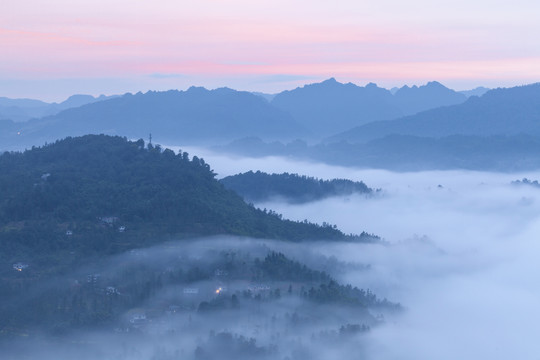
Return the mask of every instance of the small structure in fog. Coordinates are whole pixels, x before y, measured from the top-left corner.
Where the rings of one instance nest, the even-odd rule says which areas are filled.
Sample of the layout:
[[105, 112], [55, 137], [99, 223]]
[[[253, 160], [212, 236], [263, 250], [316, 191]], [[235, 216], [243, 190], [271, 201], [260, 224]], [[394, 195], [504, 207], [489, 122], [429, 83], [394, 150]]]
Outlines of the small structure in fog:
[[228, 291], [228, 290], [226, 286], [222, 286], [218, 287], [215, 291], [215, 294], [218, 295]]
[[87, 283], [94, 285], [98, 285], [97, 284], [100, 278], [100, 274], [91, 274], [87, 275]]
[[253, 284], [248, 286], [248, 290], [253, 291], [251, 292], [262, 291], [266, 291], [270, 290], [270, 286], [263, 284]]
[[143, 324], [147, 322], [147, 318], [145, 313], [133, 313], [130, 318], [129, 321], [131, 323], [135, 325], [139, 325]]
[[181, 309], [181, 307], [177, 305], [171, 305], [167, 308], [169, 309], [166, 311], [168, 314], [173, 314], [179, 312]]
[[199, 289], [197, 288], [184, 288], [183, 291], [184, 294], [188, 295], [192, 295], [197, 294], [199, 293]]
[[14, 264], [13, 265], [13, 269], [20, 272], [27, 268], [28, 268], [29, 265], [25, 263], [19, 262]]
[[105, 225], [112, 226], [113, 226], [116, 221], [118, 221], [118, 217], [110, 216], [103, 216], [98, 218], [101, 223]]
[[216, 269], [214, 272], [215, 276], [220, 277], [229, 275], [227, 274], [229, 273], [225, 270], [220, 269]]
[[107, 295], [111, 295], [120, 294], [120, 293], [117, 288], [116, 288], [112, 286], [108, 286], [106, 289], [106, 291]]

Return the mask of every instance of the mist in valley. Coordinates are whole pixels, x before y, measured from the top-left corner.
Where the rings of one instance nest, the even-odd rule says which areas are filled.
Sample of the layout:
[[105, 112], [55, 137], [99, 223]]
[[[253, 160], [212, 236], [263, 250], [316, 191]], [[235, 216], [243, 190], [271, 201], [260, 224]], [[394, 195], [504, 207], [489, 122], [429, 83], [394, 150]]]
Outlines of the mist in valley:
[[[2, 359], [53, 359], [57, 358], [104, 359], [302, 359], [475, 359], [480, 358], [505, 359], [511, 356], [527, 359], [535, 354], [535, 333], [540, 317], [537, 307], [540, 293], [536, 278], [540, 266], [537, 262], [540, 200], [540, 190], [532, 186], [510, 184], [514, 179], [539, 179], [540, 173], [510, 174], [456, 171], [397, 173], [382, 170], [345, 168], [272, 157], [263, 159], [234, 158], [200, 149], [183, 149], [205, 158], [220, 178], [251, 170], [272, 173], [290, 172], [324, 179], [341, 178], [364, 182], [372, 188], [381, 190], [373, 194], [336, 197], [300, 204], [292, 204], [283, 199], [275, 199], [253, 205], [275, 211], [290, 219], [334, 224], [344, 232], [358, 234], [365, 231], [382, 237], [378, 243], [330, 242], [323, 241], [295, 243], [227, 236], [170, 241], [163, 245], [136, 250], [101, 260], [98, 264], [82, 265], [77, 271], [41, 284], [32, 296], [50, 292], [66, 292], [64, 302], [58, 302], [58, 313], [77, 305], [74, 294], [85, 292], [109, 305], [130, 308], [105, 327], [67, 331], [60, 325], [51, 333], [37, 327], [30, 339], [18, 338], [2, 346]], [[321, 298], [321, 289], [327, 289], [330, 279], [337, 282], [336, 292], [348, 291], [366, 301], [359, 303]], [[282, 274], [271, 264], [284, 264], [294, 271]], [[145, 300], [136, 303], [136, 295]]]
[[0, 360], [540, 360], [537, 336], [540, 325], [540, 59], [540, 1], [339, 1], [186, 1], [0, 1], [0, 169]]
[[281, 213], [286, 218], [335, 224], [346, 233], [370, 232], [382, 237], [384, 244], [315, 244], [310, 247], [345, 262], [369, 264], [369, 271], [346, 271], [337, 278], [341, 281], [372, 289], [379, 296], [398, 301], [406, 308], [402, 316], [370, 331], [366, 345], [370, 349], [368, 358], [385, 359], [422, 359], [487, 358], [502, 359], [510, 357], [533, 358], [535, 353], [535, 331], [540, 321], [540, 312], [537, 307], [540, 291], [536, 277], [540, 269], [537, 257], [540, 247], [537, 235], [540, 230], [540, 191], [533, 186], [511, 184], [515, 179], [540, 179], [540, 172], [514, 173], [495, 173], [464, 171], [445, 171], [398, 173], [382, 170], [345, 168], [278, 158], [255, 159], [245, 158], [230, 158], [208, 152], [204, 156], [212, 165], [220, 177], [249, 170], [296, 173], [325, 179], [342, 178], [365, 182], [370, 187], [383, 189], [375, 195], [367, 197], [363, 195], [332, 198], [306, 204], [291, 204], [281, 201], [270, 201], [254, 205]]
[[[324, 359], [331, 355], [347, 358], [365, 350], [364, 338], [371, 328], [379, 326], [402, 311], [399, 304], [376, 298], [369, 290], [348, 288], [332, 282], [334, 277], [351, 269], [367, 272], [367, 267], [344, 262], [301, 244], [226, 236], [167, 242], [160, 246], [133, 250], [81, 268], [67, 275], [48, 280], [27, 297], [23, 306], [33, 306], [33, 299], [47, 299], [51, 293], [59, 294], [55, 318], [56, 324], [51, 332], [47, 323], [34, 327], [29, 338], [17, 338], [3, 346], [2, 354], [7, 358], [28, 359], [40, 358], [45, 359], [77, 357], [83, 359], [211, 359], [224, 358], [247, 359], [299, 359], [303, 358]], [[106, 306], [130, 308], [117, 319], [94, 326], [71, 329], [58, 321], [73, 307], [77, 307], [82, 298], [92, 299], [82, 307]], [[325, 298], [331, 291], [348, 292], [353, 296], [336, 297]], [[366, 301], [357, 302], [358, 296]]]

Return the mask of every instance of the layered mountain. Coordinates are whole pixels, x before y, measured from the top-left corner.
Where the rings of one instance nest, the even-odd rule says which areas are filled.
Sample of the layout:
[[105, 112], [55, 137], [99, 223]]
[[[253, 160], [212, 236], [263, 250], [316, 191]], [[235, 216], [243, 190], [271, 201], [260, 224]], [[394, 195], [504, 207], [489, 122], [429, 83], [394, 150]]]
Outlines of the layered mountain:
[[414, 114], [428, 109], [463, 103], [466, 99], [465, 95], [450, 89], [435, 81], [419, 87], [415, 86], [411, 87], [405, 86], [399, 89], [394, 95], [397, 105], [404, 115]]
[[61, 137], [103, 133], [114, 135], [119, 134], [135, 138], [146, 137], [151, 133], [162, 142], [167, 141], [177, 141], [198, 143], [230, 140], [246, 136], [260, 136], [266, 139], [281, 138], [293, 138], [304, 134], [303, 128], [295, 122], [289, 114], [272, 106], [265, 99], [247, 92], [241, 92], [225, 88], [214, 90], [193, 87], [185, 91], [149, 92], [125, 95], [121, 97], [89, 104], [61, 112], [55, 115], [19, 124], [3, 123], [2, 135], [6, 144], [21, 144], [26, 145], [53, 141]]
[[285, 91], [276, 95], [272, 100], [271, 104], [290, 113], [300, 123], [312, 131], [315, 137], [323, 137], [328, 134], [340, 132], [369, 122], [393, 119], [428, 109], [465, 102], [466, 96], [445, 87], [437, 82], [431, 82], [423, 86], [403, 87], [394, 93], [371, 83], [362, 88], [352, 83], [342, 84], [332, 78], [320, 83], [312, 84], [289, 91]]
[[39, 100], [29, 99], [13, 99], [2, 97], [0, 97], [0, 119], [11, 120], [18, 122], [26, 121], [30, 119], [53, 115], [70, 108], [77, 107], [99, 101], [110, 99], [117, 96], [108, 96], [102, 95], [98, 97], [94, 97], [90, 95], [73, 95], [61, 103], [47, 103]]
[[271, 104], [291, 114], [300, 123], [311, 130], [316, 137], [345, 130], [357, 125], [372, 121], [393, 119], [403, 114], [396, 105], [390, 92], [373, 84], [369, 84], [364, 88], [351, 83], [343, 84], [332, 78], [320, 83], [311, 84], [294, 90], [281, 92], [274, 97]]
[[384, 137], [364, 142], [352, 143], [344, 141], [312, 145], [298, 141], [286, 144], [279, 142], [268, 143], [256, 138], [240, 139], [225, 146], [215, 147], [216, 151], [255, 157], [280, 156], [327, 163], [333, 165], [386, 169], [401, 171], [412, 171], [442, 169], [462, 169], [488, 171], [501, 171], [505, 172], [537, 170], [540, 168], [540, 137], [527, 135], [499, 136], [478, 136], [452, 135], [439, 138], [404, 135], [389, 135]]
[[481, 86], [473, 89], [460, 91], [458, 92], [466, 96], [467, 98], [473, 96], [482, 96], [491, 89]]
[[527, 134], [536, 136], [540, 135], [540, 83], [512, 88], [502, 88], [489, 91], [481, 97], [472, 96], [465, 103], [429, 110], [413, 115], [393, 120], [374, 122], [357, 127], [328, 139], [329, 142], [345, 140], [351, 142], [362, 142], [394, 134], [427, 137], [442, 137], [452, 135], [471, 135], [482, 136]]
[[16, 106], [13, 111], [34, 109], [33, 118], [40, 114], [53, 114], [41, 118], [23, 122], [12, 121], [29, 116], [22, 114], [6, 115], [7, 120], [0, 118], [0, 150], [19, 149], [69, 136], [101, 133], [126, 136], [134, 138], [147, 137], [150, 132], [161, 142], [178, 142], [205, 145], [228, 142], [240, 138], [253, 136], [269, 140], [289, 141], [298, 138], [319, 140], [331, 135], [369, 122], [393, 119], [427, 109], [462, 102], [466, 97], [434, 81], [423, 86], [404, 87], [393, 93], [374, 84], [360, 87], [351, 83], [345, 84], [331, 79], [274, 95], [243, 92], [225, 88], [210, 90], [198, 87], [192, 87], [185, 91], [152, 92], [132, 94], [111, 98], [76, 95], [60, 104], [49, 104], [26, 99], [16, 100], [4, 99], [6, 104]]

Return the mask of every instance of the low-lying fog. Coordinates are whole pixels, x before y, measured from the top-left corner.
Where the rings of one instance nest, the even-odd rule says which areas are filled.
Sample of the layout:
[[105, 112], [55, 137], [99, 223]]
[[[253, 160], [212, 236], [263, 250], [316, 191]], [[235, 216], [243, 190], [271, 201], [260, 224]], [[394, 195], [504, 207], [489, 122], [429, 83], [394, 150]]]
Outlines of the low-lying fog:
[[[124, 314], [123, 324], [142, 322], [141, 331], [129, 332], [120, 324], [118, 329], [62, 335], [58, 337], [38, 336], [35, 344], [23, 339], [14, 342], [0, 352], [1, 359], [124, 359], [135, 360], [222, 359], [223, 346], [236, 345], [239, 359], [275, 359], [284, 360], [317, 359], [323, 360], [363, 358], [381, 360], [410, 359], [538, 359], [537, 330], [540, 323], [539, 246], [540, 222], [540, 188], [512, 185], [511, 181], [523, 178], [540, 179], [540, 173], [510, 174], [452, 171], [404, 173], [346, 168], [275, 158], [256, 159], [232, 158], [198, 149], [183, 149], [204, 159], [220, 177], [247, 171], [288, 172], [328, 179], [343, 178], [365, 182], [369, 187], [382, 189], [371, 196], [336, 197], [304, 204], [293, 204], [277, 200], [254, 205], [281, 213], [285, 218], [333, 223], [346, 233], [370, 232], [384, 239], [381, 244], [325, 243], [290, 243], [223, 237], [179, 241], [148, 249], [139, 249], [105, 259], [93, 268], [85, 268], [41, 286], [52, 289], [69, 284], [71, 293], [87, 293], [89, 299], [115, 298], [117, 302], [132, 303], [137, 293], [146, 300]], [[379, 298], [401, 303], [404, 311], [395, 311], [394, 307], [375, 302], [357, 307], [342, 303], [322, 304], [306, 301], [304, 282], [276, 281], [272, 284], [252, 283], [249, 272], [260, 271], [260, 261], [271, 251], [278, 251], [310, 268], [328, 273], [340, 283], [371, 290]], [[59, 310], [85, 305], [67, 297], [57, 305]], [[222, 264], [235, 264], [229, 274], [224, 274]], [[201, 300], [206, 302], [206, 310], [201, 311]], [[212, 295], [224, 291], [227, 296]], [[221, 306], [228, 311], [216, 311]]]
[[318, 250], [346, 261], [372, 265], [370, 270], [344, 273], [339, 280], [365, 288], [370, 287], [377, 295], [401, 302], [407, 310], [403, 316], [371, 331], [367, 342], [372, 359], [529, 359], [538, 357], [537, 330], [540, 323], [540, 284], [537, 277], [540, 272], [540, 236], [540, 188], [510, 185], [511, 181], [523, 178], [540, 179], [540, 173], [508, 174], [456, 171], [397, 173], [379, 170], [361, 170], [274, 158], [256, 159], [227, 157], [196, 149], [186, 149], [202, 156], [220, 177], [252, 170], [259, 170], [271, 173], [290, 172], [327, 179], [340, 178], [363, 181], [372, 188], [381, 188], [382, 192], [370, 198], [359, 196], [335, 198], [299, 205], [277, 201], [254, 204], [259, 207], [272, 209], [290, 219], [332, 223], [345, 232], [357, 233], [365, 231], [381, 236], [389, 245], [314, 245]]

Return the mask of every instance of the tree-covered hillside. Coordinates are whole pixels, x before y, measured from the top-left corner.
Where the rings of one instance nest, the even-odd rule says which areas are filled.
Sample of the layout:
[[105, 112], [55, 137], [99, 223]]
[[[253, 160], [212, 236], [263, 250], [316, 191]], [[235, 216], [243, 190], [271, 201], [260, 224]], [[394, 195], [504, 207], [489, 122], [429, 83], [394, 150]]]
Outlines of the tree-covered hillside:
[[256, 172], [250, 171], [248, 172], [226, 177], [220, 180], [225, 186], [241, 195], [248, 201], [262, 201], [270, 199], [274, 197], [281, 197], [292, 202], [307, 202], [321, 199], [325, 197], [356, 194], [367, 194], [372, 193], [372, 189], [362, 182], [355, 182], [345, 179], [339, 179], [325, 180], [294, 174], [285, 173], [281, 174], [269, 174], [258, 171]]
[[[171, 242], [107, 257], [47, 279], [34, 279], [27, 276], [28, 269], [14, 273], [13, 279], [0, 278], [0, 357], [12, 359], [59, 358], [96, 359], [83, 355], [100, 353], [102, 359], [170, 359], [231, 358], [259, 359], [248, 348], [236, 353], [232, 337], [258, 344], [256, 349], [281, 353], [280, 360], [295, 352], [290, 349], [290, 341], [301, 339], [303, 351], [311, 349], [322, 339], [326, 339], [335, 346], [350, 344], [359, 348], [356, 337], [383, 323], [385, 315], [392, 316], [401, 312], [401, 305], [376, 296], [371, 290], [342, 283], [332, 275], [346, 269], [348, 264], [304, 251], [298, 252], [299, 260], [270, 249], [280, 246], [279, 242], [219, 236], [211, 238]], [[214, 348], [214, 334], [225, 332], [231, 337], [220, 350]], [[132, 355], [148, 347], [153, 355], [139, 356]], [[318, 268], [310, 268], [298, 260], [313, 262], [317, 258]], [[181, 352], [182, 356], [166, 356], [160, 348], [166, 344], [167, 354]], [[320, 270], [325, 262], [333, 265], [328, 272]], [[64, 348], [65, 344], [77, 344], [76, 349]], [[43, 356], [43, 352], [52, 350], [55, 356]], [[313, 356], [288, 357], [292, 359], [317, 358]], [[93, 337], [96, 332], [103, 334], [102, 338]]]
[[235, 193], [226, 189], [216, 179], [208, 164], [196, 156], [190, 157], [184, 151], [176, 154], [171, 150], [151, 145], [145, 146], [143, 139], [133, 143], [124, 138], [99, 135], [90, 135], [78, 138], [68, 138], [40, 148], [33, 148], [23, 153], [4, 153], [0, 158], [0, 260], [6, 263], [21, 261], [36, 261], [51, 256], [56, 260], [76, 259], [91, 254], [103, 254], [114, 253], [174, 236], [225, 234], [292, 240], [315, 239], [343, 239], [345, 234], [331, 227], [283, 220], [275, 213], [262, 211], [248, 205]]

